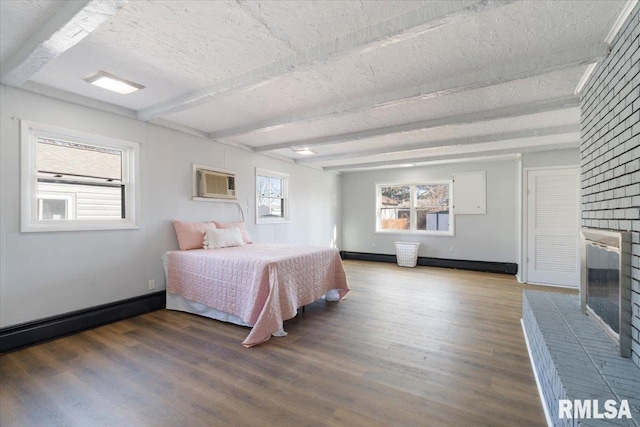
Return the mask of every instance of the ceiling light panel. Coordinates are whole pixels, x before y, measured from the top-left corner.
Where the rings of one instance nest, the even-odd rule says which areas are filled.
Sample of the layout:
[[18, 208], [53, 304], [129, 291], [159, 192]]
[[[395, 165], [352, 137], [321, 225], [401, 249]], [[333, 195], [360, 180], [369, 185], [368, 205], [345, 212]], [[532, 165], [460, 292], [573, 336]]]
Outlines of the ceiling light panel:
[[312, 155], [316, 154], [316, 151], [308, 147], [295, 147], [291, 149], [295, 152], [295, 153], [303, 155]]
[[144, 86], [121, 78], [105, 72], [101, 71], [85, 79], [89, 83], [107, 90], [125, 95], [135, 92], [144, 88]]

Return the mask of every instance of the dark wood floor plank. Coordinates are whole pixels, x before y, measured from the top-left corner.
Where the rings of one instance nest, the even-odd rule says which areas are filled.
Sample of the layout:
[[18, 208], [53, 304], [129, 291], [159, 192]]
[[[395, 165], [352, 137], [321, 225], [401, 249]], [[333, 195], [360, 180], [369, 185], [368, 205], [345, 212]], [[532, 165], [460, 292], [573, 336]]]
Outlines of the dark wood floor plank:
[[250, 330], [182, 312], [161, 310], [31, 347], [0, 355], [0, 426], [82, 426], [86, 425], [167, 426], [434, 426], [543, 426], [544, 419], [520, 326], [522, 289], [512, 276], [424, 267], [401, 268], [391, 264], [346, 260], [345, 265], [352, 290], [341, 303], [315, 302], [284, 324], [289, 334], [248, 350], [240, 345]]
[[0, 378], [1, 382], [0, 393], [0, 426], [35, 426], [39, 425], [58, 426], [68, 425], [68, 421], [56, 405], [51, 401], [42, 387], [16, 363], [15, 359], [3, 356], [0, 360]]

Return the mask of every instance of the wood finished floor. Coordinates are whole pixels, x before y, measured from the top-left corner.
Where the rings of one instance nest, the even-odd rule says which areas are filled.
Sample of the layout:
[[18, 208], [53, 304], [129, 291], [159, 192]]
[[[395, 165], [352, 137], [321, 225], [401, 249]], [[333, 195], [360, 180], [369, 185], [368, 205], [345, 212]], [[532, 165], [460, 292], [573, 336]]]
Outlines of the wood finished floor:
[[522, 287], [512, 276], [423, 267], [401, 268], [392, 264], [345, 261], [351, 291], [342, 303], [317, 302], [306, 307], [306, 312], [284, 324], [289, 335], [250, 349], [240, 346], [248, 329], [180, 312], [162, 310], [6, 354], [0, 355], [0, 426], [426, 426], [545, 426], [545, 422], [520, 325]]

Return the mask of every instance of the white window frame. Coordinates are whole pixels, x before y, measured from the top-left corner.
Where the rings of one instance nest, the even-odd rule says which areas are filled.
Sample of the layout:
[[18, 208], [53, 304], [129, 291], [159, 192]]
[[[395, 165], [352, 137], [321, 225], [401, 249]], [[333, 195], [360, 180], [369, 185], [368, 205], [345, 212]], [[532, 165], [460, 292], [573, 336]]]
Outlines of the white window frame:
[[[375, 183], [375, 198], [376, 202], [375, 209], [375, 233], [386, 234], [399, 234], [404, 235], [409, 234], [439, 236], [455, 236], [455, 217], [453, 207], [453, 180], [427, 180], [428, 181], [393, 182]], [[417, 230], [416, 227], [417, 216], [415, 202], [415, 187], [419, 185], [436, 185], [439, 184], [447, 184], [449, 187], [449, 230], [445, 231], [429, 230]], [[382, 229], [380, 214], [382, 205], [381, 188], [391, 186], [410, 186], [410, 227], [408, 230], [394, 229]]]
[[[132, 142], [100, 136], [78, 131], [21, 120], [21, 232], [41, 232], [64, 231], [132, 229], [140, 229], [140, 181], [139, 176], [140, 144]], [[38, 196], [37, 143], [38, 137], [66, 140], [84, 144], [120, 150], [122, 154], [122, 182], [124, 189], [125, 218], [82, 220], [75, 219], [61, 220], [38, 220]]]
[[[261, 168], [256, 168], [255, 185], [255, 212], [256, 224], [266, 224], [289, 223], [289, 179], [289, 175], [287, 174]], [[283, 217], [278, 217], [260, 218], [258, 210], [259, 208], [259, 201], [260, 197], [258, 185], [258, 176], [280, 179], [282, 180], [282, 197], [284, 201], [284, 208]]]

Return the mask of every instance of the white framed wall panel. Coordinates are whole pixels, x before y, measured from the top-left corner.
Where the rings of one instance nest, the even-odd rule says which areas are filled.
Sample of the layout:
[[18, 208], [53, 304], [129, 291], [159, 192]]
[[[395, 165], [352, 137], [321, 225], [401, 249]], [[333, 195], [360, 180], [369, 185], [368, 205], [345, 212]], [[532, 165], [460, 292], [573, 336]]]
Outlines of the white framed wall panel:
[[486, 214], [486, 171], [459, 173], [453, 175], [454, 199], [454, 215], [467, 214]]

